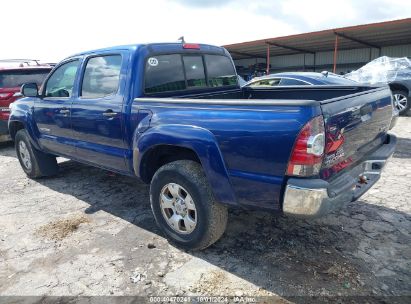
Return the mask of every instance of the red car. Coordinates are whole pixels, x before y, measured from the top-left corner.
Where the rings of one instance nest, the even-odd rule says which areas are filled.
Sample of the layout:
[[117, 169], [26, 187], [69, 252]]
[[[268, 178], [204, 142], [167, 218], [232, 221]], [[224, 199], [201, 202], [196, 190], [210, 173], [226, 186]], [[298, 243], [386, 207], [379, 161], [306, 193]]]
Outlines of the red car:
[[1, 60], [0, 63], [0, 142], [8, 141], [10, 138], [7, 125], [10, 111], [9, 105], [17, 99], [22, 97], [20, 93], [20, 88], [22, 84], [30, 82], [36, 83], [40, 87], [43, 81], [52, 69], [52, 66], [48, 65], [40, 65], [38, 61], [26, 60]]

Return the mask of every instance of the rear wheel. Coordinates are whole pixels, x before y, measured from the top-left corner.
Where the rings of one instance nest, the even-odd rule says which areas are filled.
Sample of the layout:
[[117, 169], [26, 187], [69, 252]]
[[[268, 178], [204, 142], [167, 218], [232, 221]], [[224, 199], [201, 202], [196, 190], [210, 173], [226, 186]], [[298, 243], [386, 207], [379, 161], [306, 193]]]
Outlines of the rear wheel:
[[215, 242], [221, 237], [225, 230], [227, 221], [227, 208], [216, 202], [208, 185], [208, 182], [202, 170], [201, 166], [197, 162], [185, 160], [179, 160], [162, 166], [155, 174], [152, 180], [150, 190], [150, 198], [152, 210], [157, 223], [171, 242], [183, 248], [197, 250], [206, 248]]
[[58, 167], [56, 159], [53, 155], [47, 154], [35, 149], [31, 143], [28, 135], [26, 130], [22, 129], [17, 132], [15, 138], [15, 145], [16, 153], [22, 168], [27, 175], [31, 178], [35, 178], [57, 174], [58, 170]]
[[397, 109], [398, 110], [400, 115], [402, 115], [406, 113], [410, 108], [410, 104], [411, 105], [408, 99], [408, 95], [406, 91], [398, 90], [394, 90], [393, 92], [392, 90], [394, 105]]

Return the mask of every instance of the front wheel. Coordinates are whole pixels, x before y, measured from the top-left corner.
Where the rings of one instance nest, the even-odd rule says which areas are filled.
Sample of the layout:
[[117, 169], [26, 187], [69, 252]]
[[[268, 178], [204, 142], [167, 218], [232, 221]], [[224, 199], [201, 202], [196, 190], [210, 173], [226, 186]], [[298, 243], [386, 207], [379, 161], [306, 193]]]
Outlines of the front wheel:
[[155, 174], [152, 180], [150, 190], [150, 197], [151, 207], [156, 221], [159, 226], [166, 235], [170, 241], [183, 248], [197, 250], [206, 248], [218, 240], [225, 231], [228, 215], [226, 207], [216, 202], [215, 201], [201, 166], [197, 162], [185, 160], [180, 160], [163, 165]]
[[399, 112], [400, 115], [404, 115], [409, 110], [411, 105], [408, 99], [408, 95], [406, 91], [397, 90], [393, 90], [395, 91], [392, 91], [394, 105]]
[[56, 157], [45, 153], [35, 149], [31, 143], [27, 130], [23, 129], [18, 131], [15, 137], [15, 145], [16, 153], [22, 168], [29, 178], [35, 178], [54, 175], [58, 172], [58, 167]]

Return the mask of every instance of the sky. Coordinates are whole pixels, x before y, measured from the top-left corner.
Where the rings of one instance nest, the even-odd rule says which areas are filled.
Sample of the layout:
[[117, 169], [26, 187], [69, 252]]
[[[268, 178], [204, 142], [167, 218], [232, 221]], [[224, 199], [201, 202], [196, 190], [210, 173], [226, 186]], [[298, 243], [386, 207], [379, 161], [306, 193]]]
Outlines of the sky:
[[56, 62], [78, 52], [116, 45], [153, 42], [173, 42], [183, 35], [186, 41], [221, 45], [340, 27], [411, 17], [411, 0], [312, 0], [308, 1], [298, 0], [153, 0], [149, 1], [133, 0], [98, 1], [88, 0], [2, 0], [0, 59], [21, 58], [39, 59], [45, 62]]

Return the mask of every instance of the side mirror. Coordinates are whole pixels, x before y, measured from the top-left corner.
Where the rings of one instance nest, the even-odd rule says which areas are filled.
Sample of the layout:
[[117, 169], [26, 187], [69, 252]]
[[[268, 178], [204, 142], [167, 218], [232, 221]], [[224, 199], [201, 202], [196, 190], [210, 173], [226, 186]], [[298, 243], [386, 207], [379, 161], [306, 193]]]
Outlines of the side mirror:
[[23, 84], [20, 91], [23, 96], [26, 97], [37, 97], [38, 95], [38, 88], [36, 83], [26, 83], [24, 84]]

